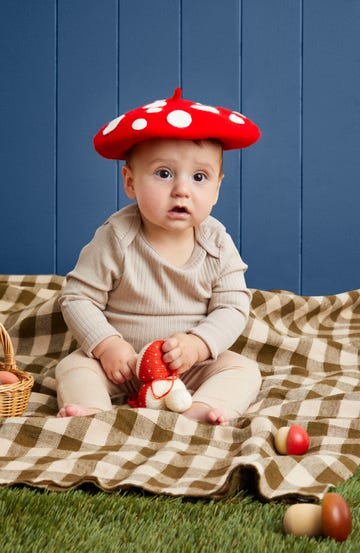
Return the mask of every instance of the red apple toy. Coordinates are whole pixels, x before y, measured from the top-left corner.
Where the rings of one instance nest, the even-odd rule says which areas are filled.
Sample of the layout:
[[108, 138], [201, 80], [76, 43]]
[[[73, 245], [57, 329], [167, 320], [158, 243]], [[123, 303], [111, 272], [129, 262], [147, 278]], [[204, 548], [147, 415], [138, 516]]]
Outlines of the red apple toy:
[[9, 371], [5, 370], [1, 370], [0, 373], [0, 385], [5, 385], [12, 384], [18, 382], [19, 382], [19, 378], [13, 373]]
[[309, 447], [310, 440], [307, 431], [302, 427], [298, 425], [294, 424], [289, 427], [281, 427], [277, 432], [275, 436], [275, 446], [277, 450], [280, 454], [297, 455], [302, 455], [306, 453]]

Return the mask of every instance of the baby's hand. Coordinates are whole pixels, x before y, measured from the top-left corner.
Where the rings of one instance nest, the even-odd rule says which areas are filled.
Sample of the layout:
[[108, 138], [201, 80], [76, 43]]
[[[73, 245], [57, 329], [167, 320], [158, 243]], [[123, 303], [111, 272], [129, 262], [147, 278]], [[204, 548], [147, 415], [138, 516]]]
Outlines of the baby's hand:
[[109, 379], [116, 384], [121, 384], [132, 379], [135, 373], [136, 361], [136, 353], [132, 345], [118, 336], [110, 336], [104, 340], [93, 350], [93, 354], [100, 362], [105, 373]]
[[163, 357], [164, 362], [168, 364], [170, 370], [177, 370], [181, 373], [185, 372], [191, 368], [196, 363], [204, 361], [210, 357], [210, 352], [208, 347], [202, 339], [193, 334], [178, 333], [169, 337], [163, 344], [162, 349], [164, 354]]

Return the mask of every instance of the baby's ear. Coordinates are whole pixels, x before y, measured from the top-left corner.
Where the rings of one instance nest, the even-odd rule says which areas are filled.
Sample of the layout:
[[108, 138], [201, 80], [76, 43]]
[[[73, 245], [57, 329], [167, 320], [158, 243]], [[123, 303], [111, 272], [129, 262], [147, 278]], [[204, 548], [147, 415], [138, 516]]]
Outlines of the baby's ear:
[[134, 190], [133, 181], [133, 176], [131, 167], [127, 164], [124, 164], [122, 168], [123, 184], [124, 190], [129, 199], [136, 199], [135, 188]]

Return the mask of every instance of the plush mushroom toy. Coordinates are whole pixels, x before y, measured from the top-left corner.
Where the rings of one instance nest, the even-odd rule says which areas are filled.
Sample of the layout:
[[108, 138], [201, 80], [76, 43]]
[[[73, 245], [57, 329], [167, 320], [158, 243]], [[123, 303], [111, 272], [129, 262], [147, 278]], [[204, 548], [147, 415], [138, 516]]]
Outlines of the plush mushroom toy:
[[240, 113], [220, 107], [215, 107], [183, 99], [181, 96], [182, 92], [181, 88], [176, 88], [174, 94], [171, 98], [155, 101], [121, 115], [100, 129], [94, 138], [94, 144], [96, 151], [102, 156], [109, 159], [125, 160], [130, 149], [140, 142], [155, 138], [192, 140], [215, 139], [221, 143], [224, 150], [239, 149], [249, 146], [258, 140], [261, 134], [259, 128], [249, 119]]
[[167, 365], [162, 359], [163, 354], [162, 349], [163, 340], [157, 340], [144, 347], [138, 355], [136, 367], [136, 374], [138, 378], [143, 384], [138, 393], [127, 401], [131, 407], [146, 407], [154, 409], [168, 409], [172, 411], [180, 413], [185, 411], [191, 407], [192, 403], [192, 398], [185, 385], [179, 377], [178, 372], [170, 370]]

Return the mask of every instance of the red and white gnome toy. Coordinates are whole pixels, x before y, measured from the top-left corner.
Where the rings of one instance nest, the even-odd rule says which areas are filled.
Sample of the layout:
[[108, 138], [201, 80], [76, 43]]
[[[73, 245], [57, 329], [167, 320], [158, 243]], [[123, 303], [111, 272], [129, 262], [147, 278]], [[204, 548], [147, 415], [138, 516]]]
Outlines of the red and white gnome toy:
[[145, 407], [155, 409], [168, 409], [172, 411], [180, 413], [185, 411], [191, 407], [192, 403], [192, 398], [179, 376], [177, 371], [170, 370], [162, 358], [163, 353], [162, 350], [163, 340], [159, 340], [151, 343], [144, 347], [139, 353], [136, 366], [136, 374], [138, 378], [143, 384], [138, 393], [127, 401], [131, 407]]

